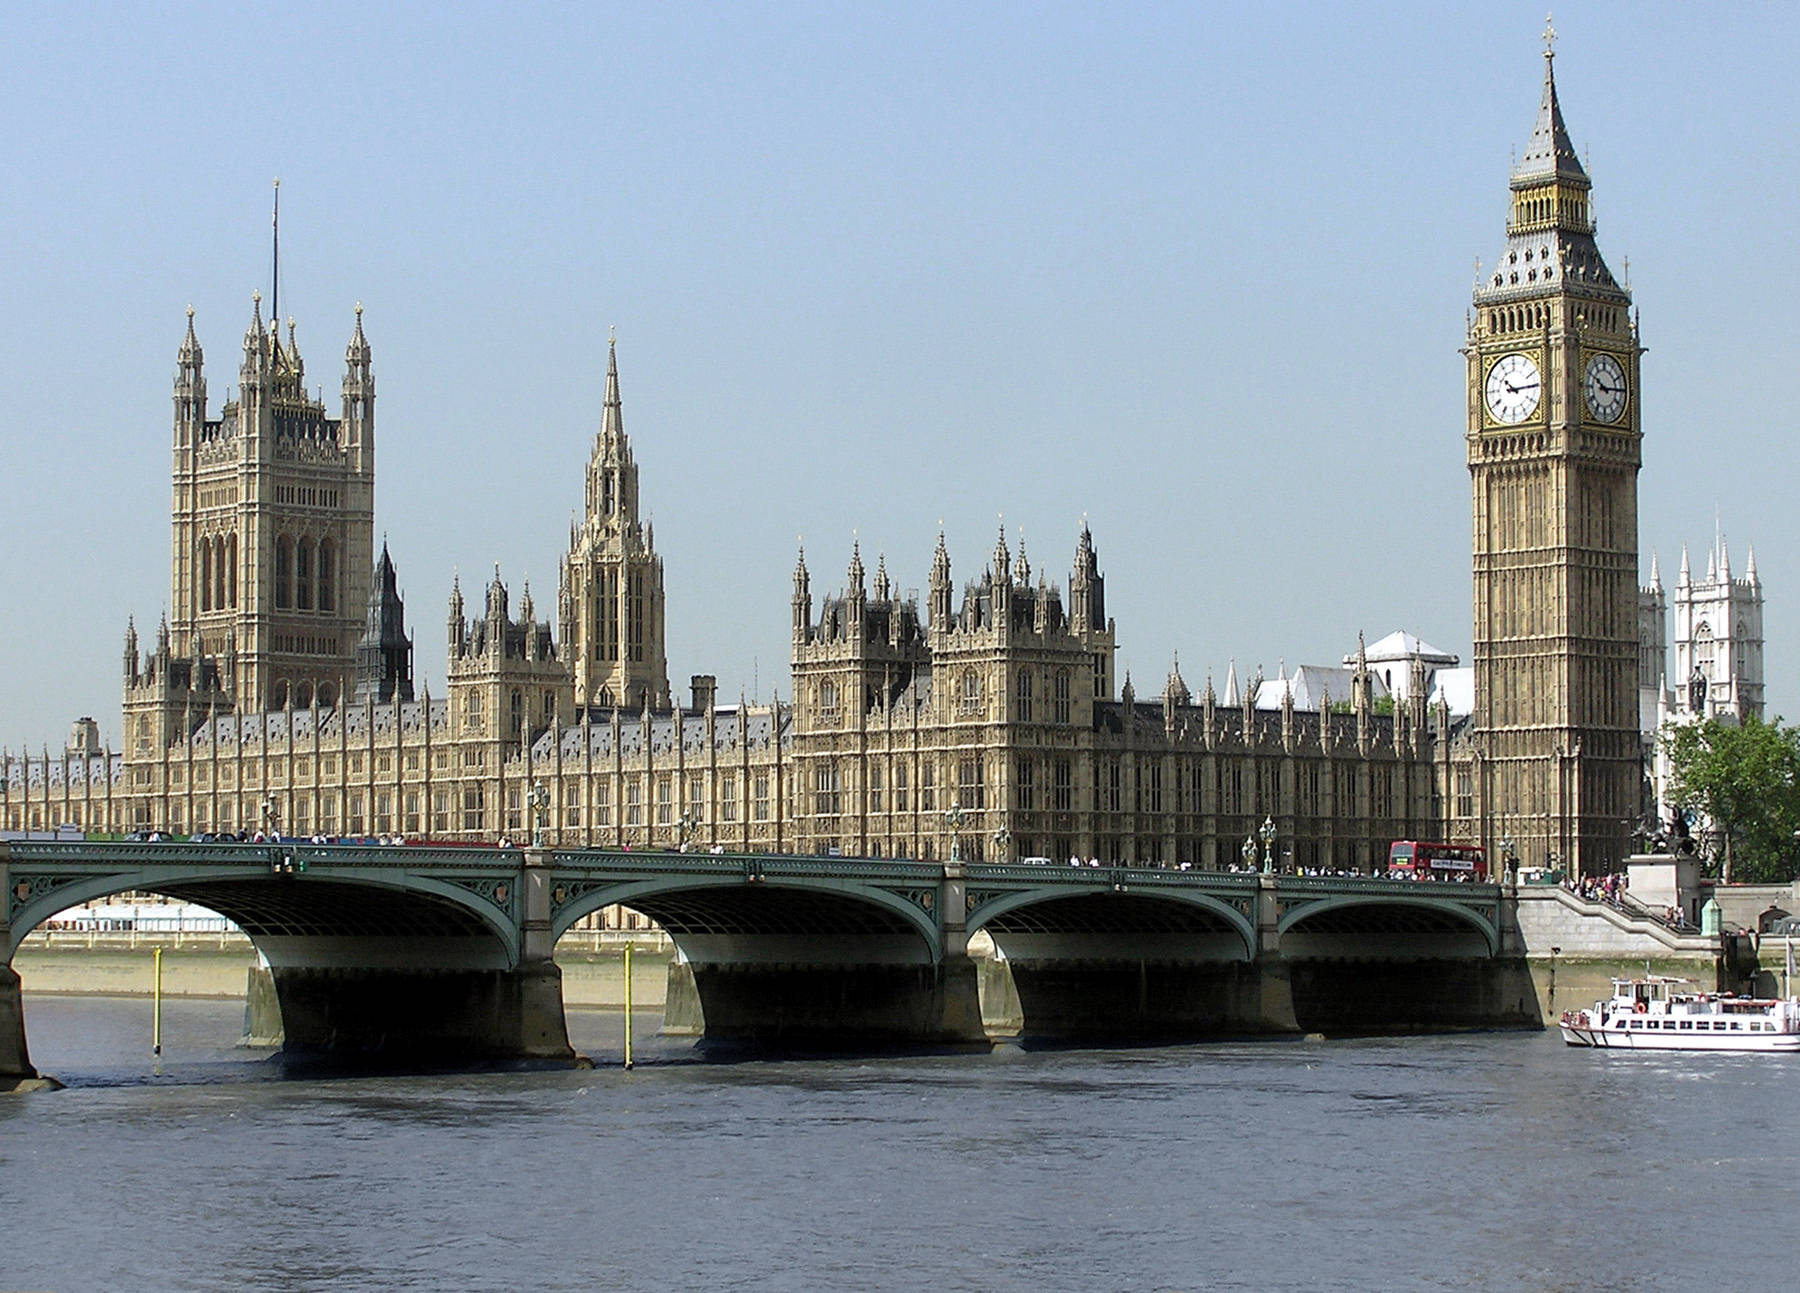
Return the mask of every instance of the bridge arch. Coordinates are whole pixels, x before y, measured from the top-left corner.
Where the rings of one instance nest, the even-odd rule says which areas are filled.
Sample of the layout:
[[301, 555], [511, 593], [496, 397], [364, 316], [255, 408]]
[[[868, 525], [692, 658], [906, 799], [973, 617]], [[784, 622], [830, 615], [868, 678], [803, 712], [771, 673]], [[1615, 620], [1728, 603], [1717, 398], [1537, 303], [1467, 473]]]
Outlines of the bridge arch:
[[1289, 934], [1350, 935], [1390, 935], [1396, 933], [1423, 935], [1479, 934], [1487, 957], [1499, 954], [1501, 939], [1495, 923], [1467, 904], [1434, 897], [1385, 894], [1327, 896], [1289, 909], [1280, 916], [1277, 928], [1284, 941]]
[[607, 882], [557, 904], [553, 893], [552, 937], [558, 939], [581, 919], [611, 904], [626, 906], [655, 920], [680, 947], [699, 939], [769, 936], [803, 937], [815, 940], [878, 937], [917, 936], [917, 962], [934, 963], [941, 955], [942, 936], [934, 916], [901, 895], [873, 885], [825, 879], [770, 877], [748, 884], [741, 875], [688, 875]]
[[242, 866], [176, 863], [81, 877], [52, 885], [36, 885], [19, 878], [8, 897], [8, 960], [26, 936], [60, 911], [92, 901], [134, 891], [156, 894], [208, 908], [231, 920], [274, 964], [284, 959], [270, 947], [306, 939], [378, 939], [399, 937], [492, 941], [488, 949], [476, 958], [497, 969], [517, 965], [520, 950], [518, 929], [489, 901], [475, 891], [441, 879], [394, 870], [356, 874], [347, 867], [317, 867], [307, 876], [246, 875]]
[[1254, 925], [1240, 909], [1212, 895], [1189, 891], [1136, 888], [1120, 893], [1071, 892], [1067, 887], [1046, 886], [999, 895], [979, 904], [968, 914], [967, 929], [971, 934], [983, 928], [993, 937], [1011, 933], [1112, 934], [1130, 931], [1177, 935], [1227, 931], [1236, 936], [1233, 959], [1253, 960], [1257, 943]]

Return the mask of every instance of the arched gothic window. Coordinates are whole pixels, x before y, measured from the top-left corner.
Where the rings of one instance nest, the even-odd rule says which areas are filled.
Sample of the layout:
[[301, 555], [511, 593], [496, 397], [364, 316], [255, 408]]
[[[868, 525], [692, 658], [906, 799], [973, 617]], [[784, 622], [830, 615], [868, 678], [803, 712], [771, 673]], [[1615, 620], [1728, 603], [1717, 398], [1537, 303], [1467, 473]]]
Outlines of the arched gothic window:
[[293, 576], [294, 559], [293, 540], [284, 536], [277, 540], [275, 547], [274, 592], [274, 604], [277, 609], [290, 609], [294, 603]]
[[337, 610], [338, 602], [336, 585], [337, 577], [337, 547], [333, 539], [327, 538], [319, 541], [317, 557], [317, 609], [324, 613]]
[[312, 539], [303, 538], [297, 543], [295, 564], [296, 578], [296, 588], [295, 607], [301, 610], [312, 610], [314, 605], [314, 563], [315, 549]]

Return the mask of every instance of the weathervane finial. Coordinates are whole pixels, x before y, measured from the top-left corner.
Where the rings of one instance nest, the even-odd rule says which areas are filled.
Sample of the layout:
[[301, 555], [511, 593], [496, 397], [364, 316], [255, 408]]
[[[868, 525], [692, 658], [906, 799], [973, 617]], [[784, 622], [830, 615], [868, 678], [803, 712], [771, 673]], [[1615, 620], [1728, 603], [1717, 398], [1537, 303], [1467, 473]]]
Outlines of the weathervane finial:
[[1557, 33], [1553, 25], [1553, 16], [1547, 12], [1546, 23], [1543, 38], [1545, 47], [1544, 52], [1547, 60], [1554, 59], [1554, 45]]

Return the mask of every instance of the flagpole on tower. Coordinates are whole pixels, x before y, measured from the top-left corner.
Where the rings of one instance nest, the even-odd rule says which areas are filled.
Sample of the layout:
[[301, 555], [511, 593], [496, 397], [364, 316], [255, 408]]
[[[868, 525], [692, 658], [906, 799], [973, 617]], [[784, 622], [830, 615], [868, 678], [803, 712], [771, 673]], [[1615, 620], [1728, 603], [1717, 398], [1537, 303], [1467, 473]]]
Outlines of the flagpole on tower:
[[279, 189], [280, 182], [278, 177], [273, 180], [274, 194], [272, 232], [272, 269], [271, 318], [277, 336], [279, 332]]

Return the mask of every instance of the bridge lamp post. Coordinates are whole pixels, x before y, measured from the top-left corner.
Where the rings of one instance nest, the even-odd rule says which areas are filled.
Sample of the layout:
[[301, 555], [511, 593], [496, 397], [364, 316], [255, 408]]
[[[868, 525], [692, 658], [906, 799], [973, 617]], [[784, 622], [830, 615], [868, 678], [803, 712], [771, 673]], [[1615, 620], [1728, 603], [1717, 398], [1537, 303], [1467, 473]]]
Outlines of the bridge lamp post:
[[534, 815], [533, 848], [543, 848], [546, 842], [546, 833], [550, 795], [548, 788], [543, 781], [538, 781], [532, 788], [529, 799]]
[[272, 837], [276, 834], [276, 803], [272, 796], [265, 796], [261, 802], [260, 807], [264, 825], [265, 836]]
[[1507, 882], [1512, 882], [1516, 876], [1517, 871], [1518, 857], [1515, 850], [1514, 842], [1509, 836], [1498, 842]]
[[1265, 874], [1273, 872], [1273, 848], [1276, 837], [1276, 829], [1271, 816], [1266, 815], [1265, 820], [1259, 830], [1262, 846], [1262, 870]]
[[961, 862], [960, 839], [961, 830], [964, 820], [964, 813], [957, 799], [943, 815], [950, 834], [949, 860], [953, 862]]
[[696, 823], [691, 811], [684, 811], [677, 822], [678, 844], [679, 851], [687, 851], [690, 838], [695, 828]]
[[1241, 856], [1247, 870], [1254, 872], [1257, 868], [1257, 846], [1255, 836], [1247, 835], [1241, 850]]
[[1011, 838], [1010, 831], [1003, 826], [993, 834], [993, 841], [997, 856], [996, 860], [1002, 862], [1010, 861], [1009, 847]]

